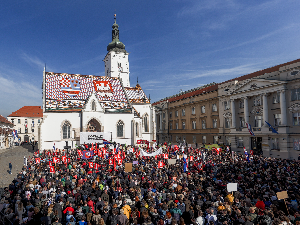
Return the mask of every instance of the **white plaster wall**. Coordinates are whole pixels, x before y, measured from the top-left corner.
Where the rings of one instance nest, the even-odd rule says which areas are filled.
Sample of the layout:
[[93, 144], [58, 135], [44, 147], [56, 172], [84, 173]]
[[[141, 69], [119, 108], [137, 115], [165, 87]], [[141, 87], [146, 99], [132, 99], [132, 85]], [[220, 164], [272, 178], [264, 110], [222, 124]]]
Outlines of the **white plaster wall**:
[[[44, 118], [42, 123], [41, 124], [40, 134], [41, 136], [41, 143], [40, 148], [41, 150], [48, 149], [53, 149], [53, 144], [55, 143], [56, 148], [62, 149], [65, 145], [65, 141], [70, 141], [74, 140], [72, 137], [73, 133], [72, 131], [75, 129], [80, 129], [80, 113], [78, 112], [73, 112], [71, 113], [44, 113]], [[66, 120], [70, 122], [71, 126], [71, 137], [70, 139], [62, 139], [62, 126], [64, 122]]]

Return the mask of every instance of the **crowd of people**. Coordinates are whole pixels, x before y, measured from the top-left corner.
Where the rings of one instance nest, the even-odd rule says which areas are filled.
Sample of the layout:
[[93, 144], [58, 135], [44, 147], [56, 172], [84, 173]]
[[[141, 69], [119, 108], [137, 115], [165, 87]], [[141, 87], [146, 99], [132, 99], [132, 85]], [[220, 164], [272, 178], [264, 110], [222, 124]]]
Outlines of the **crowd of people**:
[[[194, 225], [211, 224], [216, 225], [223, 224], [232, 225], [243, 224], [247, 225], [256, 224], [272, 225], [287, 224], [300, 224], [299, 203], [300, 199], [299, 188], [299, 160], [286, 160], [234, 153], [227, 149], [220, 151], [201, 148], [173, 148], [167, 145], [162, 147], [158, 150], [146, 147], [141, 148], [129, 146], [120, 147], [116, 146], [109, 147], [89, 146], [85, 145], [78, 149], [66, 151], [62, 150], [51, 150], [35, 153], [33, 157], [25, 160], [23, 169], [2, 194], [0, 204], [0, 220], [2, 224], [11, 224], [80, 225], [162, 225], [167, 224]], [[227, 189], [228, 184], [237, 184], [237, 190], [231, 191]], [[278, 199], [278, 194], [286, 191], [287, 196], [282, 199]]]

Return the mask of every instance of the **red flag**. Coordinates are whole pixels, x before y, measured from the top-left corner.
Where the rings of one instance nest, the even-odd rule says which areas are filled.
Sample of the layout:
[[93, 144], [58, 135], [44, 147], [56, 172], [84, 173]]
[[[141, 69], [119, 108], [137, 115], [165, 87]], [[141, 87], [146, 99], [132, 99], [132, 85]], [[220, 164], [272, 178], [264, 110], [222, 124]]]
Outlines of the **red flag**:
[[158, 164], [158, 168], [163, 168], [165, 164], [164, 163], [163, 161], [159, 161]]
[[190, 161], [193, 161], [193, 156], [190, 156]]
[[58, 159], [60, 158], [54, 157], [53, 158], [53, 163], [59, 163], [60, 160]]
[[95, 163], [94, 165], [94, 169], [97, 170], [98, 170], [99, 166], [99, 164]]
[[113, 165], [114, 164], [113, 159], [109, 159], [109, 165]]
[[79, 156], [82, 157], [83, 155], [81, 150], [77, 150]]
[[52, 166], [52, 162], [50, 160], [49, 162], [49, 166]]
[[116, 152], [116, 148], [113, 149], [113, 154], [117, 153]]
[[118, 159], [118, 165], [122, 165], [122, 159]]
[[113, 162], [114, 170], [116, 170], [116, 162], [114, 157]]
[[89, 168], [93, 168], [93, 162], [89, 162]]
[[164, 159], [168, 159], [168, 154], [163, 154]]
[[66, 156], [62, 156], [62, 160], [66, 165], [67, 163], [67, 157]]
[[54, 166], [50, 166], [50, 173], [55, 173], [55, 169]]
[[36, 164], [39, 164], [40, 162], [40, 158], [35, 158], [36, 162]]
[[67, 159], [68, 161], [69, 164], [71, 160], [70, 158]]

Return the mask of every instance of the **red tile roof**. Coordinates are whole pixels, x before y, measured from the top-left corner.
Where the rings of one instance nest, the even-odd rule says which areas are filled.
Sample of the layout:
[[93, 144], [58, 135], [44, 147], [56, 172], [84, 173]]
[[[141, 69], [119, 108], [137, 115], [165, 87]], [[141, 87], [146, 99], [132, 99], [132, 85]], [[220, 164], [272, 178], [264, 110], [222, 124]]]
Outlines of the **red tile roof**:
[[9, 125], [14, 125], [6, 119], [6, 118], [1, 115], [0, 116], [0, 123], [8, 124]]
[[41, 106], [23, 106], [23, 107], [16, 111], [11, 113], [9, 116], [10, 117], [43, 117], [43, 109], [42, 111]]

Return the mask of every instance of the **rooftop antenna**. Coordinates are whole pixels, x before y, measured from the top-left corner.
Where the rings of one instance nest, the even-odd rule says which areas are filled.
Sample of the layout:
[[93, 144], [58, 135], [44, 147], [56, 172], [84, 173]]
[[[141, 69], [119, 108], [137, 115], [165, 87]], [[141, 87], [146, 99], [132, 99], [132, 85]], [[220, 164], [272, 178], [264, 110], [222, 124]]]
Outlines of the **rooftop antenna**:
[[45, 62], [44, 71], [45, 73], [46, 71], [46, 64]]
[[137, 85], [138, 83], [138, 75], [137, 77]]

